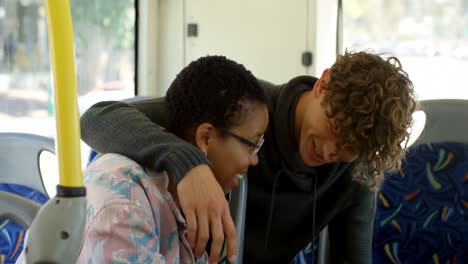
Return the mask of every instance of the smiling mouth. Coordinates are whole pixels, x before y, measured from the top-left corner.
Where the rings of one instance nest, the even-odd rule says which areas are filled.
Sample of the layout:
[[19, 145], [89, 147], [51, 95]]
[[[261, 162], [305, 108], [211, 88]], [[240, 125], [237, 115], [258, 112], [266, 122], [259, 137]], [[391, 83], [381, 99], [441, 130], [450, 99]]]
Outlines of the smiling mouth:
[[325, 161], [324, 158], [319, 155], [317, 150], [317, 146], [313, 137], [312, 139], [312, 145], [309, 150], [309, 152], [314, 160], [315, 160], [319, 162], [323, 162]]

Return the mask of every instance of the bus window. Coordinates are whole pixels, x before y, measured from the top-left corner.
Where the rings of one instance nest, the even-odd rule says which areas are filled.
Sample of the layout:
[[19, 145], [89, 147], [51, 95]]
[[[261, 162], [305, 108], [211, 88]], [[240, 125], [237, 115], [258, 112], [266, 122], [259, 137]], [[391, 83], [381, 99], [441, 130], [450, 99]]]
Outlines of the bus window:
[[445, 98], [468, 99], [468, 90], [463, 86], [466, 69], [468, 69], [468, 2], [463, 0], [446, 0], [412, 1], [397, 0], [393, 1], [377, 0], [350, 0], [343, 3], [343, 49], [372, 49], [379, 53], [397, 56], [413, 82], [419, 99], [438, 99]]
[[[17, 132], [37, 134], [51, 137], [55, 136], [55, 123], [53, 105], [53, 88], [49, 58], [49, 49], [45, 11], [43, 1], [30, 1], [4, 0], [0, 3], [0, 132]], [[71, 0], [70, 4], [73, 22], [77, 77], [78, 103], [81, 114], [94, 103], [105, 100], [118, 100], [134, 96], [135, 58], [135, 26], [136, 12], [134, 0]], [[84, 166], [90, 149], [83, 143], [81, 152]], [[42, 162], [47, 169], [56, 165], [56, 160], [49, 157]], [[58, 175], [57, 180], [43, 179], [53, 185], [58, 182]]]

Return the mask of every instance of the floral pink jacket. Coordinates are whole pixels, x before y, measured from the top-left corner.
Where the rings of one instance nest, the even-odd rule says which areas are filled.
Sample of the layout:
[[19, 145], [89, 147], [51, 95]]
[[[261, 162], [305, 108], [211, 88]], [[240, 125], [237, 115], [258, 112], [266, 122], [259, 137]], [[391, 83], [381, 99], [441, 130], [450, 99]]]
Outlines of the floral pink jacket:
[[94, 161], [84, 172], [84, 178], [87, 191], [87, 220], [78, 263], [202, 263], [207, 262], [207, 255], [196, 261], [186, 238], [185, 221], [167, 189], [168, 185], [168, 176], [164, 173], [149, 173], [134, 161], [124, 156], [117, 154], [107, 154]]

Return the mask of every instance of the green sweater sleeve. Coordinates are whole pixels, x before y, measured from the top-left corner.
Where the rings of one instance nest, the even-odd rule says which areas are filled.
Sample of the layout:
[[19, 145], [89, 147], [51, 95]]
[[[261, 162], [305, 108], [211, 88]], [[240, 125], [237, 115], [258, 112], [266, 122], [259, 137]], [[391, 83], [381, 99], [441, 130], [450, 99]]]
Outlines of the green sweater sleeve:
[[179, 182], [190, 169], [201, 164], [209, 164], [207, 158], [194, 146], [161, 128], [167, 125], [167, 115], [163, 99], [152, 98], [129, 103], [109, 101], [95, 104], [81, 116], [81, 132], [82, 140], [92, 148], [101, 153], [118, 153], [126, 156], [134, 160], [143, 166], [155, 169], [157, 171], [166, 170], [170, 176], [175, 177], [176, 182]]

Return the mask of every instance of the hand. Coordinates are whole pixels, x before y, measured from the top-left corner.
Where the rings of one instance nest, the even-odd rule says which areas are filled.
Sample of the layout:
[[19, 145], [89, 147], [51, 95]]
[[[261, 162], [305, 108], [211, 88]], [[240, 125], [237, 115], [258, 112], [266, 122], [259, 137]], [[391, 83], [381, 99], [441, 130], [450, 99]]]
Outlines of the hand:
[[227, 255], [230, 262], [234, 261], [236, 257], [237, 247], [237, 235], [234, 223], [230, 214], [228, 203], [222, 189], [208, 165], [203, 164], [191, 169], [177, 186], [177, 192], [178, 198], [187, 222], [188, 240], [194, 251], [197, 258], [202, 256], [211, 233], [212, 240], [209, 263], [217, 263], [220, 257], [220, 253], [224, 239], [224, 234], [226, 235], [227, 249]]

